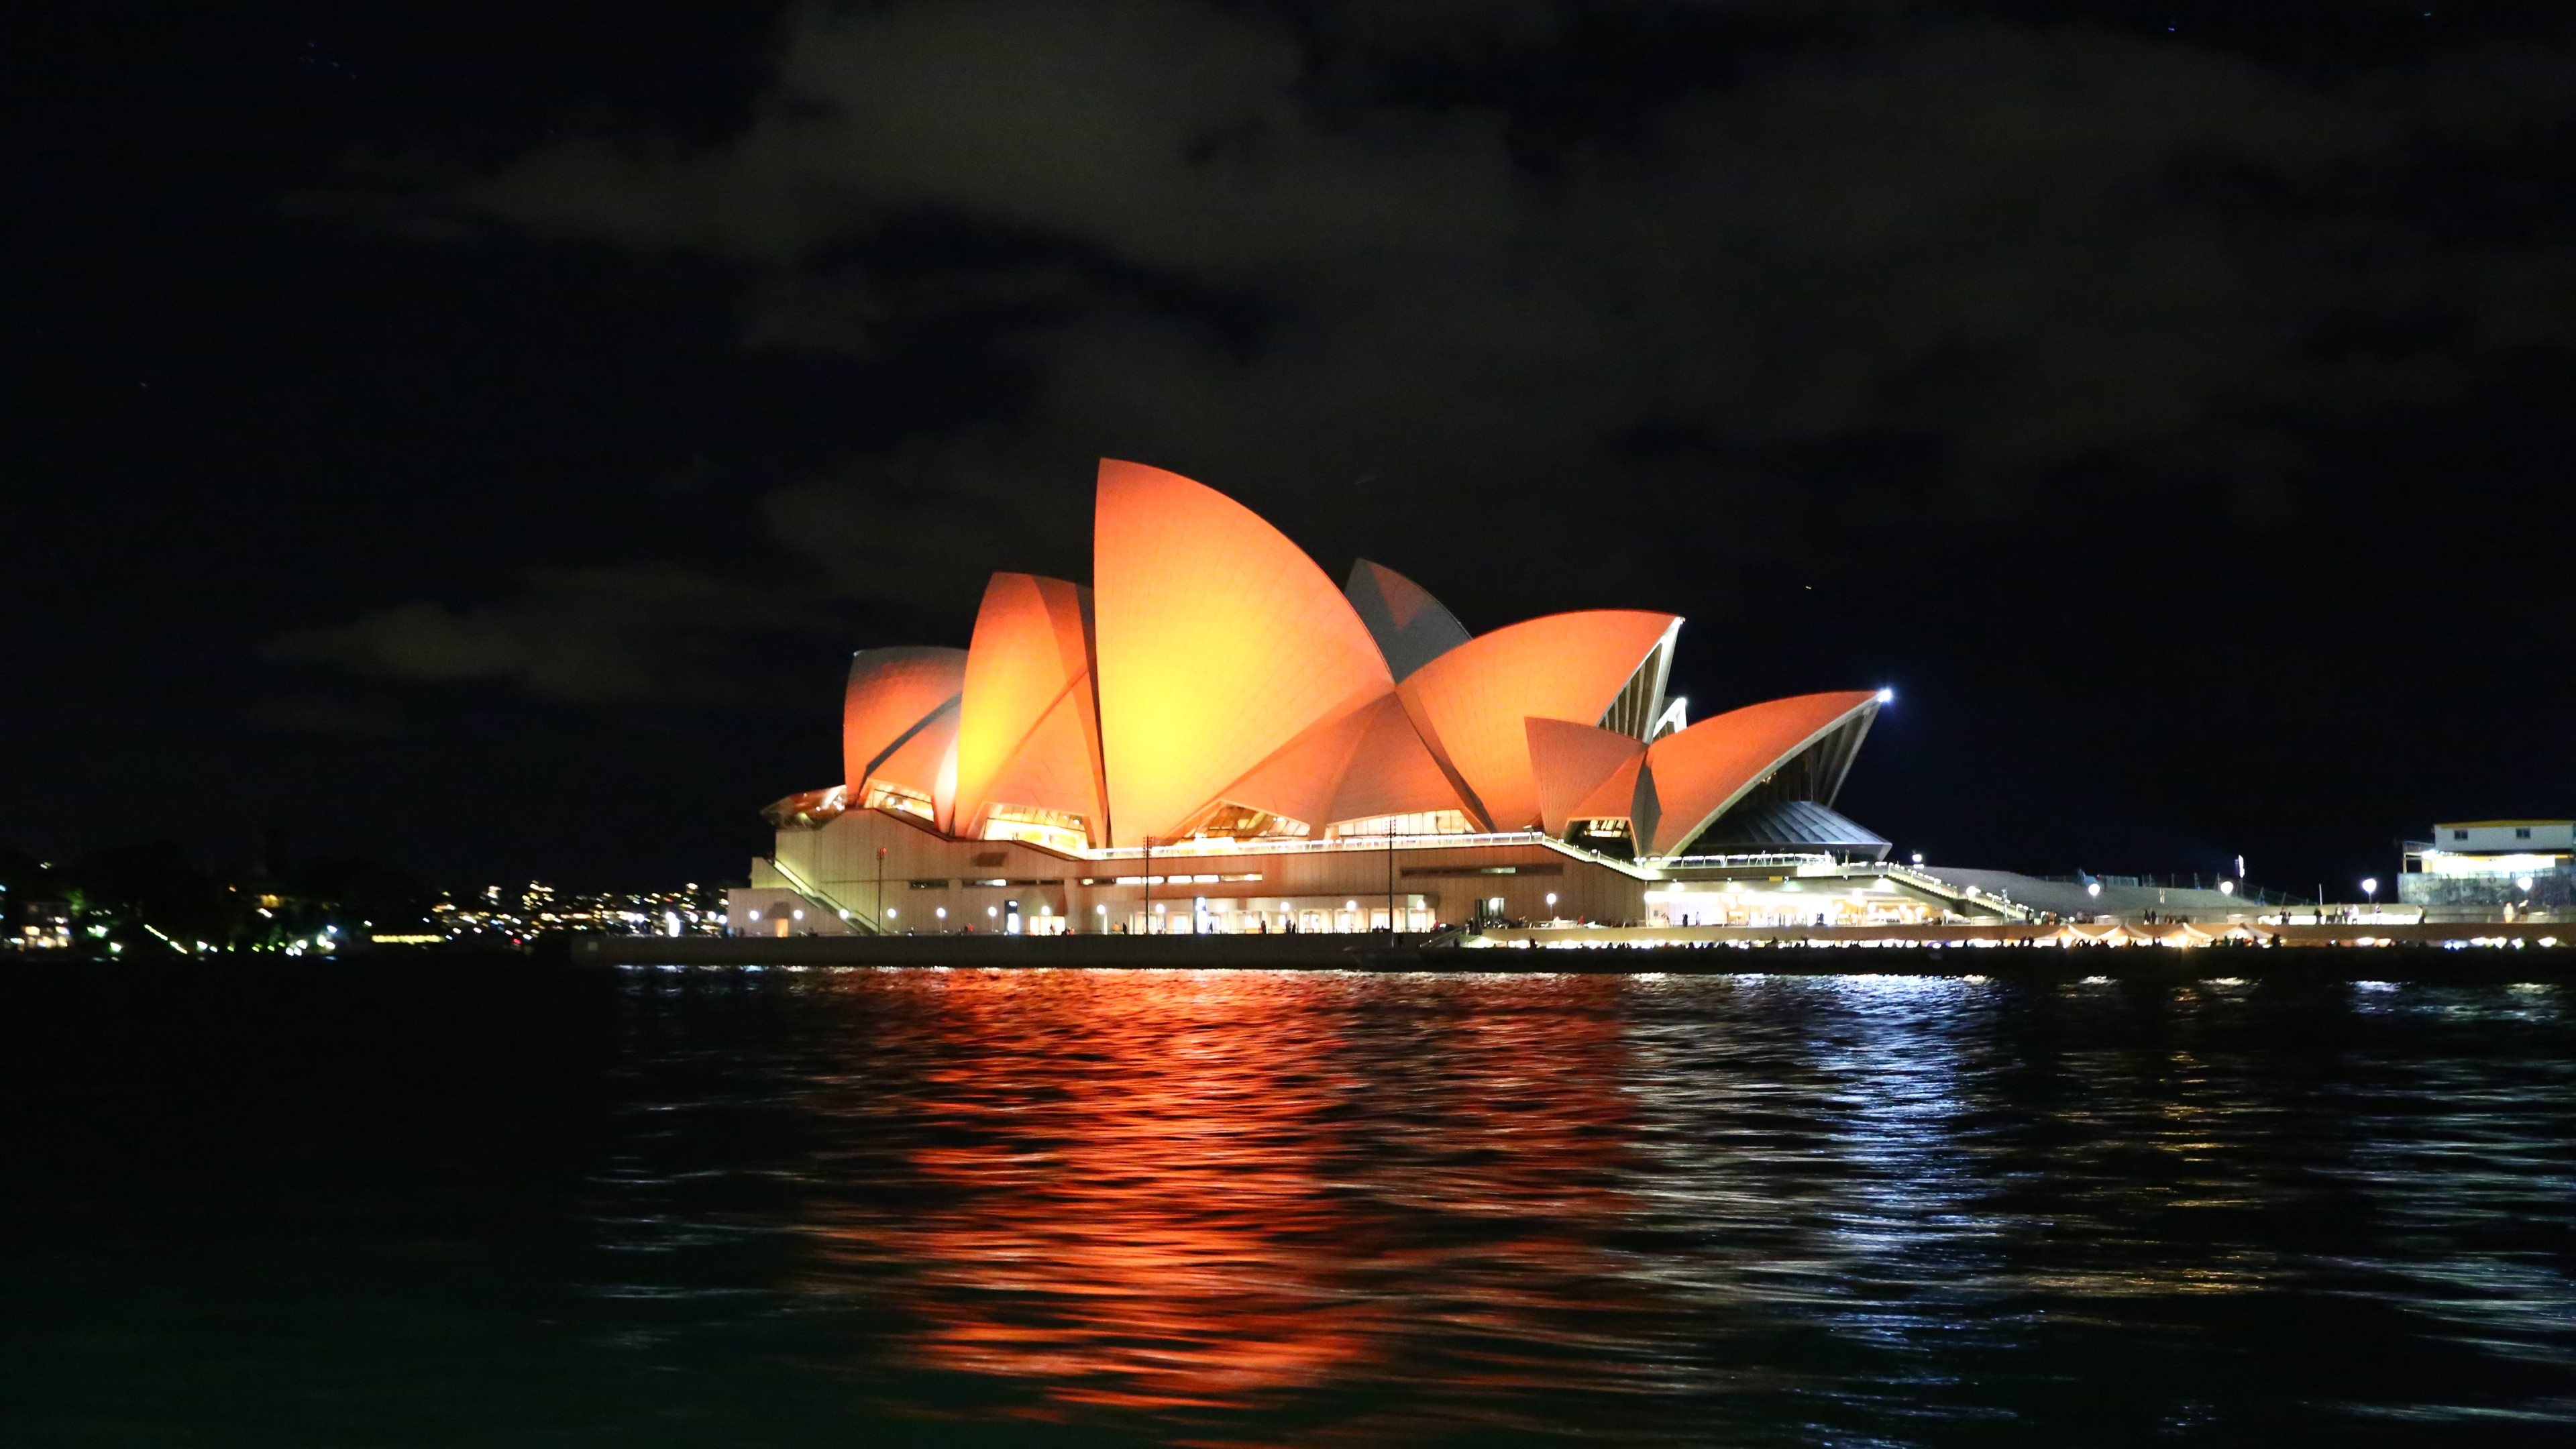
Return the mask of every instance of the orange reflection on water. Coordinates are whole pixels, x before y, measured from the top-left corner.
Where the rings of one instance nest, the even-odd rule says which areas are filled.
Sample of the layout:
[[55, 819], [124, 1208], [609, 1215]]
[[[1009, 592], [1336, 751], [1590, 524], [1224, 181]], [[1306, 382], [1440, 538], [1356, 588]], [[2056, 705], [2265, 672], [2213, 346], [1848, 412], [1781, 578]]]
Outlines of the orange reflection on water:
[[[1399, 1372], [1419, 1338], [1491, 1337], [1486, 1349], [1445, 1356], [1444, 1378], [1520, 1386], [1537, 1367], [1525, 1341], [1552, 1310], [1541, 1284], [1602, 1283], [1617, 1270], [1563, 1225], [1617, 1213], [1605, 1163], [1625, 1104], [1601, 1058], [1618, 1050], [1614, 1023], [1538, 1009], [1416, 1035], [1403, 1022], [1358, 1042], [1350, 1014], [1317, 1008], [1315, 979], [1292, 985], [1261, 973], [924, 973], [907, 983], [927, 1041], [907, 1119], [933, 1125], [905, 1156], [922, 1189], [917, 1213], [820, 1224], [828, 1261], [903, 1265], [908, 1356], [920, 1366], [1029, 1381], [1052, 1402], [1146, 1409], [1261, 1409], [1316, 1383], [1380, 1381]], [[1460, 1241], [1424, 1243], [1399, 1222], [1426, 1201], [1493, 1225]], [[1398, 1297], [1380, 1287], [1392, 1280], [1454, 1284], [1455, 1290]], [[1391, 1129], [1378, 1103], [1407, 1101], [1406, 1122]]]

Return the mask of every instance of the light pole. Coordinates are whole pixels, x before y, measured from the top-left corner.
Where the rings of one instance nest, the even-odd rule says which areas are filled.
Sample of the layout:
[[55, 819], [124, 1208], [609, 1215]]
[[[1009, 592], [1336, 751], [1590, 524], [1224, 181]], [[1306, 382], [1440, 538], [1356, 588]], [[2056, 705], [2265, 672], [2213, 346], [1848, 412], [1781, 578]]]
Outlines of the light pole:
[[1390, 819], [1387, 834], [1387, 895], [1390, 933], [1391, 939], [1400, 936], [1401, 930], [1398, 921], [1396, 901], [1396, 824]]
[[1549, 909], [1551, 922], [1556, 918], [1555, 908], [1559, 898], [1556, 893], [1551, 892], [1545, 895], [1545, 903]]
[[2368, 877], [2359, 882], [2375, 915], [2375, 894], [2378, 884], [2376, 877]]

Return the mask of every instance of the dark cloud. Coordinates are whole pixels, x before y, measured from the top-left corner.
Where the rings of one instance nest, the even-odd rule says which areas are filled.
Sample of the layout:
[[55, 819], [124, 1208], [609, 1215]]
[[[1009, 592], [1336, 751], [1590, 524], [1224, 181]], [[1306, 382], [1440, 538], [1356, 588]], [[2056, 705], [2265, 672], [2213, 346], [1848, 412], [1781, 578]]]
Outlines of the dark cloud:
[[419, 682], [505, 681], [540, 697], [589, 704], [667, 703], [706, 704], [738, 701], [762, 668], [762, 640], [782, 632], [815, 630], [822, 622], [802, 599], [790, 594], [726, 581], [670, 565], [534, 571], [522, 596], [503, 605], [456, 608], [428, 601], [402, 604], [345, 624], [287, 634], [270, 645], [271, 656], [286, 661], [324, 664], [366, 675]]
[[[769, 509], [794, 539], [896, 519], [991, 509], [973, 477], [994, 455], [1136, 454], [1202, 469], [1233, 486], [1288, 488], [1365, 471], [1402, 481], [1419, 512], [1588, 479], [1651, 479], [1657, 457], [1708, 489], [1744, 459], [1794, 459], [1859, 435], [1912, 440], [1910, 483], [2009, 500], [2073, 464], [2113, 464], [2203, 489], [2214, 473], [2252, 517], [2281, 511], [2297, 456], [2281, 420], [2407, 405], [2453, 394], [2499, 349], [2566, 346], [2576, 326], [2567, 253], [2543, 235], [2463, 255], [2432, 216], [2388, 196], [2436, 155], [2566, 124], [2566, 54], [2520, 47], [2377, 71], [2313, 73], [2150, 30], [1883, 19], [1854, 32], [1726, 54], [1707, 84], [1651, 99], [1615, 142], [1580, 140], [1531, 157], [1507, 106], [1414, 100], [1381, 75], [1342, 85], [1336, 69], [1473, 40], [1489, 57], [1552, 34], [1555, 9], [1328, 7], [1301, 15], [1169, 0], [1070, 7], [1018, 0], [798, 8], [787, 23], [776, 86], [753, 123], [723, 144], [679, 151], [601, 135], [536, 152], [470, 191], [472, 208], [541, 234], [726, 256], [754, 269], [746, 334], [759, 344], [875, 351], [926, 328], [972, 339], [1026, 374], [1026, 392], [954, 436], [914, 436], [837, 484], [801, 484]], [[848, 260], [926, 217], [1038, 243], [978, 259]], [[1768, 462], [1745, 479], [1748, 497], [1796, 509], [1797, 465]]]
[[[1244, 498], [1338, 571], [1361, 552], [1413, 573], [1478, 627], [1588, 603], [1668, 607], [1695, 619], [1680, 665], [1699, 705], [1884, 678], [1905, 691], [1862, 766], [1863, 816], [1893, 832], [1935, 823], [2060, 866], [2133, 817], [2341, 853], [2429, 810], [2542, 810], [2513, 760], [2428, 744], [2558, 712], [2465, 621], [2525, 617], [2528, 581], [2491, 561], [2555, 497], [2576, 271], [2576, 19], [2562, 7], [2291, 0], [2277, 6], [1900, 0], [895, 0], [646, 9], [400, 1], [328, 17], [362, 83], [301, 75], [312, 19], [259, 9], [135, 30], [97, 19], [95, 56], [131, 85], [56, 66], [29, 101], [56, 129], [22, 189], [21, 337], [19, 655], [65, 661], [51, 707], [11, 717], [20, 756], [84, 761], [38, 792], [49, 831], [100, 830], [95, 781], [186, 781], [209, 830], [248, 811], [399, 833], [337, 800], [396, 776], [432, 780], [451, 858], [538, 850], [519, 821], [585, 819], [604, 782], [652, 778], [663, 840], [757, 838], [740, 804], [828, 777], [838, 661], [869, 643], [963, 639], [988, 569], [1087, 575], [1089, 461], [1106, 453], [1177, 466]], [[2338, 640], [2410, 661], [2401, 711], [2389, 680], [2314, 662]], [[633, 861], [660, 849], [634, 815], [578, 848]]]
[[244, 711], [245, 721], [256, 730], [292, 736], [319, 736], [352, 739], [391, 739], [407, 733], [410, 725], [399, 706], [380, 700], [360, 700], [322, 691], [274, 696], [256, 701]]

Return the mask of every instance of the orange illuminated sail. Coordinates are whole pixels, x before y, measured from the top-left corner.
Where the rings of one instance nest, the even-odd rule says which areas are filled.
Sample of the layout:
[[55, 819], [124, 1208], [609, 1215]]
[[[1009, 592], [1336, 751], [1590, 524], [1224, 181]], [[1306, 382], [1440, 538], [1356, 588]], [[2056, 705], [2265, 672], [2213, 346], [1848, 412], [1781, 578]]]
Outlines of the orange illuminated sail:
[[1512, 831], [1540, 826], [1541, 813], [1525, 721], [1534, 718], [1595, 725], [1679, 619], [1672, 615], [1647, 611], [1605, 610], [1561, 614], [1530, 620], [1473, 639], [1435, 658], [1401, 683], [1399, 695], [1432, 753], [1474, 798], [1491, 828]]
[[1524, 724], [1543, 828], [1549, 835], [1563, 837], [1572, 818], [1627, 817], [1631, 813], [1627, 801], [1612, 793], [1616, 809], [1585, 809], [1587, 802], [1606, 782], [1623, 773], [1633, 786], [1636, 762], [1646, 746], [1633, 736], [1593, 726], [1551, 719], [1530, 718]]
[[888, 757], [910, 741], [960, 698], [968, 651], [951, 648], [898, 646], [860, 651], [853, 659], [845, 694], [843, 729], [844, 781], [854, 798]]
[[1235, 501], [1175, 473], [1106, 459], [1100, 464], [1095, 532], [1096, 673], [1111, 834], [1123, 846], [1169, 835], [1288, 742], [1387, 693], [1393, 682], [1377, 646], [1343, 595], [1296, 545]]
[[1088, 591], [1068, 582], [1003, 572], [990, 579], [975, 627], [964, 676], [954, 801], [943, 814], [943, 827], [958, 835], [979, 835], [987, 813], [995, 806], [1027, 807], [1077, 816], [1089, 823], [1094, 840], [1105, 840], [1096, 715], [1089, 662]]
[[1845, 726], [1854, 726], [1843, 754], [1844, 763], [1879, 706], [1879, 696], [1873, 691], [1846, 691], [1790, 697], [1732, 710], [1656, 740], [1647, 750], [1646, 765], [1663, 817], [1651, 830], [1639, 829], [1640, 853], [1664, 856], [1687, 844], [1754, 787]]

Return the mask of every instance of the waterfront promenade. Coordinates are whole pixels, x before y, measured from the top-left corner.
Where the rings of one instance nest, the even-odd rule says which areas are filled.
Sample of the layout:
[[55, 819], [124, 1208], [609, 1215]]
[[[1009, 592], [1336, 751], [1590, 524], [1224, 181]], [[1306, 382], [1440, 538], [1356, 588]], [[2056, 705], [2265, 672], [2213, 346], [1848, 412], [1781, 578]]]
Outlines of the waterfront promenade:
[[575, 963], [629, 966], [940, 966], [968, 969], [1123, 968], [1587, 973], [2033, 975], [2333, 975], [2454, 979], [2576, 975], [2576, 929], [2565, 925], [2481, 923], [2431, 926], [2341, 925], [2264, 928], [2259, 938], [2193, 938], [2179, 926], [2152, 940], [2148, 928], [2124, 928], [2110, 941], [2081, 934], [2087, 928], [2013, 924], [1863, 928], [1531, 927], [1426, 937], [1340, 934], [1011, 936], [577, 937], [570, 953]]

